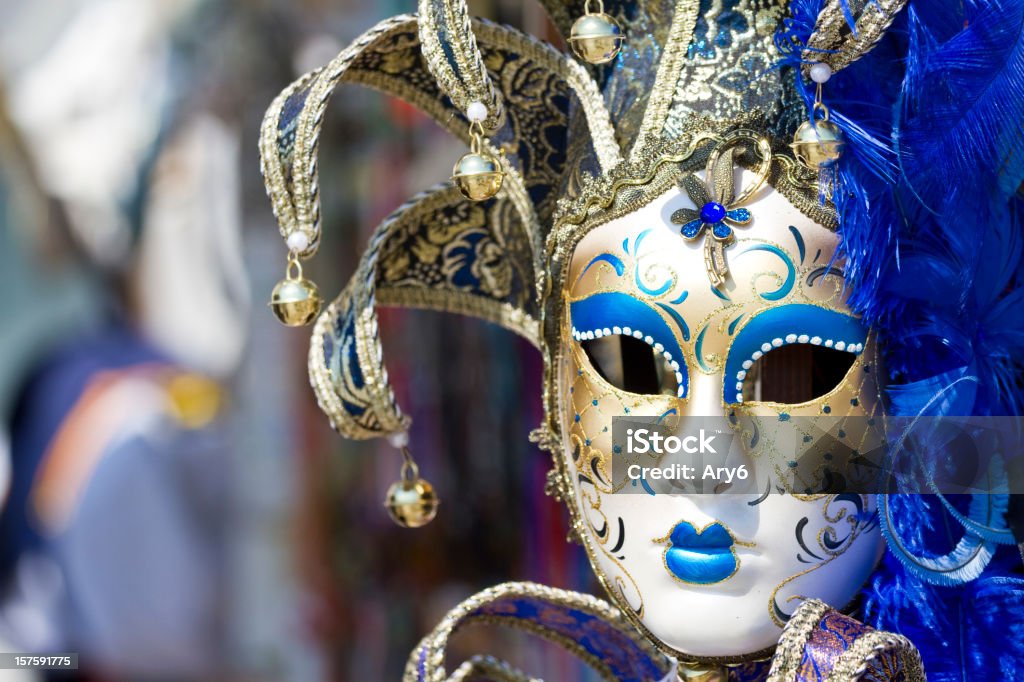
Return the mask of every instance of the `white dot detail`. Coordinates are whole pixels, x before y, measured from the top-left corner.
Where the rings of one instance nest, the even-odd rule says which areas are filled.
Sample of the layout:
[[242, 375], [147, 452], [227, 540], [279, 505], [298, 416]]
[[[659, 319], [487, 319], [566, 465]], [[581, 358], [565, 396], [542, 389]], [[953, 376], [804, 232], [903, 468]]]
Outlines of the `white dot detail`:
[[293, 252], [300, 253], [304, 251], [308, 248], [310, 241], [308, 236], [305, 232], [297, 231], [288, 235], [286, 242], [288, 249]]
[[829, 81], [832, 74], [832, 69], [828, 64], [822, 63], [816, 63], [810, 67], [810, 76], [812, 81], [819, 84], [823, 84]]
[[487, 117], [487, 107], [481, 101], [474, 101], [469, 104], [466, 111], [467, 118], [472, 122], [483, 122]]

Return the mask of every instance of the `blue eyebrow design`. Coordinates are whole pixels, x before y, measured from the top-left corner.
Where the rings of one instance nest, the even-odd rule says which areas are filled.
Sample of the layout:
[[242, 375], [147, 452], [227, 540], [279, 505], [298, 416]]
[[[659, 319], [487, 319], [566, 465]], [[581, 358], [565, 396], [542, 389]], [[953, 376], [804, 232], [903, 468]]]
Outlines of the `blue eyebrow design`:
[[593, 258], [585, 267], [577, 278], [577, 282], [581, 279], [586, 272], [593, 266], [599, 262], [606, 262], [613, 266], [618, 277], [622, 276], [625, 270], [625, 266], [622, 260], [613, 254], [608, 253], [604, 253]]
[[795, 281], [795, 268], [789, 256], [782, 250], [770, 244], [755, 244], [738, 253], [737, 257], [741, 256], [746, 253], [757, 251], [762, 251], [771, 253], [779, 257], [783, 262], [787, 269], [787, 274], [783, 283], [776, 291], [759, 294], [764, 300], [775, 301], [781, 300], [787, 296], [793, 288]]
[[676, 310], [665, 304], [659, 302], [657, 305], [663, 310], [671, 316], [678, 326], [685, 342], [690, 340], [690, 331], [688, 326], [684, 319]]
[[797, 245], [800, 257], [800, 263], [803, 264], [806, 256], [806, 250], [805, 243], [802, 236], [795, 226], [790, 225], [789, 229], [795, 240]]
[[679, 387], [678, 397], [685, 397], [688, 392], [688, 375], [682, 351], [670, 327], [655, 309], [630, 295], [619, 292], [604, 292], [570, 303], [570, 315], [574, 338], [591, 335], [590, 339], [619, 333], [626, 334], [626, 329], [635, 338], [639, 332], [641, 338], [650, 345], [660, 344], [673, 362], [677, 363], [676, 376]]
[[844, 278], [844, 272], [836, 268], [825, 266], [817, 268], [808, 274], [805, 281], [808, 286], [813, 286], [818, 279], [828, 275], [836, 276], [841, 279]]
[[774, 348], [793, 343], [807, 343], [858, 354], [862, 351], [867, 337], [867, 330], [858, 318], [818, 306], [807, 304], [790, 304], [769, 309], [753, 317], [739, 332], [729, 350], [724, 372], [723, 397], [726, 402], [742, 403], [742, 383], [748, 370], [761, 356]]

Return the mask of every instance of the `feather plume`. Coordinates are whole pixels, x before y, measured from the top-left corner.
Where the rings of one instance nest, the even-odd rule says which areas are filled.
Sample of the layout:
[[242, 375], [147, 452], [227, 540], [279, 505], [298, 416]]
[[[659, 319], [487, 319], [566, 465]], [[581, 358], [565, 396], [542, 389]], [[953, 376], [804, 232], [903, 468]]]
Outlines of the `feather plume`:
[[[872, 53], [833, 75], [824, 90], [824, 99], [849, 146], [833, 175], [850, 304], [878, 334], [889, 373], [890, 408], [895, 414], [1020, 414], [1024, 349], [1024, 261], [1024, 187], [1024, 0], [913, 0]], [[878, 502], [887, 518], [880, 520], [891, 551], [865, 591], [865, 617], [872, 625], [906, 635], [920, 648], [930, 680], [1024, 679], [1024, 642], [1009, 626], [1024, 621], [1024, 581], [1012, 575], [1021, 565], [1017, 552], [972, 535], [957, 520], [972, 512], [969, 498], [951, 510], [933, 495], [894, 495]], [[785, 64], [800, 66], [800, 46], [806, 44], [822, 2], [794, 0], [789, 18], [776, 38]], [[810, 111], [814, 93], [798, 72], [796, 85]]]
[[873, 577], [865, 593], [865, 616], [874, 626], [899, 633], [909, 638], [921, 652], [930, 682], [964, 682], [976, 680], [1015, 680], [1024, 678], [1024, 640], [1014, 625], [1024, 622], [1024, 580], [1008, 573], [1002, 562], [998, 569], [990, 568], [979, 580], [954, 587], [939, 587], [927, 584], [905, 571], [897, 560], [890, 555]]
[[[948, 192], [950, 187], [963, 188], [966, 192], [1008, 198], [1024, 179], [1024, 138], [1020, 126], [1024, 118], [1024, 2], [967, 3], [963, 29], [943, 43], [927, 23], [935, 18], [935, 8], [918, 3], [909, 6], [910, 46], [903, 96], [896, 125], [901, 161], [909, 190], [934, 212], [947, 217], [959, 212], [960, 192]], [[996, 180], [991, 185], [979, 184], [988, 179]]]

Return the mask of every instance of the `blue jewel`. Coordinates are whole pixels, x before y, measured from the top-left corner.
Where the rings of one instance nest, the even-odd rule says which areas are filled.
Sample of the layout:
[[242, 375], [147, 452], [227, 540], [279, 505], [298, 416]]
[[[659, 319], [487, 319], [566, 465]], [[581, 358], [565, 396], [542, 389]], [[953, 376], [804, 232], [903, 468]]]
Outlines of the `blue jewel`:
[[725, 216], [727, 218], [738, 223], [746, 223], [750, 221], [751, 217], [750, 211], [745, 208], [737, 208], [728, 211]]
[[709, 202], [704, 204], [700, 211], [700, 217], [703, 222], [709, 224], [720, 223], [726, 216], [726, 209], [722, 204], [715, 202]]
[[699, 233], [703, 226], [703, 222], [700, 220], [692, 220], [681, 227], [681, 232], [684, 237], [688, 239], [694, 239]]
[[730, 236], [732, 232], [731, 228], [724, 223], [720, 222], [713, 226], [713, 232], [714, 236], [720, 239], [725, 239]]

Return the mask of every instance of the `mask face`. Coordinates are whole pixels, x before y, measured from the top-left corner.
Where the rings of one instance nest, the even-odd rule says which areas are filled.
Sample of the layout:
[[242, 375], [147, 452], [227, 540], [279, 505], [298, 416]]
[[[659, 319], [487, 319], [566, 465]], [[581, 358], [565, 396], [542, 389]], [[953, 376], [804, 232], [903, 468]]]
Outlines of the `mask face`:
[[[689, 418], [719, 419], [725, 428], [754, 418], [779, 423], [792, 418], [872, 417], [880, 409], [874, 377], [877, 371], [873, 338], [845, 306], [841, 265], [831, 262], [838, 241], [835, 234], [801, 214], [787, 199], [767, 185], [744, 205], [750, 213], [750, 224], [735, 227], [735, 241], [724, 249], [729, 272], [724, 285], [712, 289], [706, 269], [703, 239], [685, 240], [670, 216], [681, 208], [700, 209], [684, 192], [673, 188], [638, 210], [592, 229], [576, 247], [565, 286], [559, 389], [565, 462], [579, 530], [596, 573], [617, 604], [661, 645], [687, 657], [737, 657], [775, 645], [786, 621], [804, 598], [818, 598], [841, 609], [853, 598], [881, 556], [882, 542], [867, 495], [809, 495], [803, 490], [784, 493], [651, 494], [617, 488], [611, 471], [612, 419], [617, 416], [662, 417], [667, 428], [682, 430]], [[781, 445], [772, 452], [770, 433], [755, 447], [743, 446], [749, 470], [780, 465], [801, 445]], [[751, 174], [744, 170], [736, 179], [749, 182]]]

